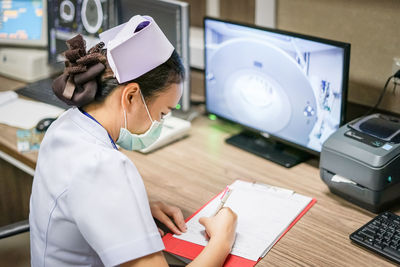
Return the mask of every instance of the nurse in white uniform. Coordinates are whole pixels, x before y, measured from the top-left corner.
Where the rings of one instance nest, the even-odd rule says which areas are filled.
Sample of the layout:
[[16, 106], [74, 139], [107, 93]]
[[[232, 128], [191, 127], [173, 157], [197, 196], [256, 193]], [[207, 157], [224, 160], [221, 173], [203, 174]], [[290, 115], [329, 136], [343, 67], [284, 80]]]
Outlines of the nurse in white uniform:
[[[185, 73], [177, 53], [151, 17], [135, 16], [128, 22], [103, 33], [100, 37], [102, 42], [87, 51], [82, 37], [78, 35], [67, 42], [68, 49], [65, 53], [66, 67], [64, 73], [53, 82], [53, 90], [58, 97], [73, 107], [60, 116], [49, 128], [41, 145], [33, 185], [30, 207], [31, 259], [32, 267], [41, 266], [168, 266], [162, 252], [164, 248], [161, 236], [153, 218], [157, 218], [176, 234], [187, 231], [182, 214], [178, 208], [161, 203], [150, 203], [141, 177], [134, 164], [122, 153], [118, 151], [117, 144], [125, 149], [136, 150], [148, 146], [158, 138], [162, 125], [162, 117], [174, 108], [182, 94], [180, 84]], [[224, 208], [215, 217], [200, 219], [210, 238], [208, 245], [190, 265], [197, 266], [221, 266], [230, 250], [235, 238], [236, 216], [230, 209]]]

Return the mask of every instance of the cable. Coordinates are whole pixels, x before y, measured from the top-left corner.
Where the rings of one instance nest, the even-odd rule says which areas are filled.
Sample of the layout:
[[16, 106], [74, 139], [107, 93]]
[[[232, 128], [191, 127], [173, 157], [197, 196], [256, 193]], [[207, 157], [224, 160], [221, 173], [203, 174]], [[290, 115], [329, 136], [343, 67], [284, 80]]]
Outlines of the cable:
[[[368, 115], [378, 107], [382, 100], [385, 93], [387, 89], [387, 87], [392, 78], [400, 78], [400, 70], [398, 70], [394, 75], [390, 76], [387, 80], [379, 97], [379, 98], [374, 107], [371, 108], [363, 117]], [[393, 92], [395, 92], [396, 87], [397, 83], [395, 83], [393, 88]]]
[[395, 80], [393, 83], [394, 84], [392, 90], [392, 94], [395, 95], [396, 89], [396, 88], [398, 84]]
[[387, 88], [387, 86], [392, 78], [395, 76], [393, 75], [391, 76], [387, 79], [387, 80], [379, 97], [377, 102], [376, 102], [375, 106], [374, 106], [371, 108], [370, 109], [365, 115], [368, 115], [378, 107], [382, 100]]

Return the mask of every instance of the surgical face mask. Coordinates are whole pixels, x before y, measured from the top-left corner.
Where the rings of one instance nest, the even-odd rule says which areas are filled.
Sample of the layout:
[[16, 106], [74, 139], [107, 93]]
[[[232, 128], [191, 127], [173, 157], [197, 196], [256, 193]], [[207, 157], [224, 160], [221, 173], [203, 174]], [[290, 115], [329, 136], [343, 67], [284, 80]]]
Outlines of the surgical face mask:
[[124, 128], [121, 128], [118, 140], [117, 139], [116, 144], [127, 150], [140, 150], [148, 147], [156, 141], [159, 137], [161, 133], [163, 123], [163, 119], [160, 122], [152, 119], [145, 101], [144, 100], [143, 96], [140, 91], [142, 100], [145, 106], [147, 114], [152, 123], [149, 129], [145, 133], [141, 134], [132, 134], [127, 128], [127, 114], [124, 108], [124, 116], [125, 124]]

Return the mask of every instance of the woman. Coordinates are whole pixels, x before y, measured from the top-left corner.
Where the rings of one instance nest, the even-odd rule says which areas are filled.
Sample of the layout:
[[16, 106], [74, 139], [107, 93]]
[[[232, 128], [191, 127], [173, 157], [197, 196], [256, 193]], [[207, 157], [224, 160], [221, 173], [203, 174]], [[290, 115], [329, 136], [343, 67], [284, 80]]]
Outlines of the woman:
[[[71, 108], [59, 117], [48, 130], [40, 148], [33, 186], [30, 207], [31, 250], [32, 266], [168, 266], [162, 252], [164, 247], [153, 217], [164, 223], [176, 235], [187, 230], [181, 212], [178, 208], [161, 203], [149, 203], [142, 179], [133, 163], [123, 154], [118, 151], [116, 144], [126, 149], [135, 150], [144, 148], [156, 140], [161, 131], [162, 119], [177, 103], [182, 94], [180, 84], [185, 74], [178, 55], [157, 25], [150, 17], [135, 16], [127, 23], [105, 32], [100, 43], [86, 52], [85, 44], [80, 34], [66, 42], [69, 49], [65, 52], [66, 66], [64, 73], [53, 82], [53, 90], [60, 99], [79, 108]], [[210, 238], [208, 245], [190, 265], [197, 266], [221, 266], [228, 255], [235, 238], [236, 216], [230, 209], [224, 208], [214, 217], [200, 219]]]

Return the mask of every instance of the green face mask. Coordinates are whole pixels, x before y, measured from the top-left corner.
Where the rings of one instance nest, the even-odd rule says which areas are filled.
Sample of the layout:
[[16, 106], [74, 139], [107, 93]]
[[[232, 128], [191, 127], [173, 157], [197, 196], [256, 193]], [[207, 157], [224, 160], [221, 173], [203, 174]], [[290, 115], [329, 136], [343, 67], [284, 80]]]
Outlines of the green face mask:
[[145, 133], [141, 134], [132, 134], [127, 128], [127, 116], [124, 108], [124, 116], [125, 124], [124, 128], [121, 128], [118, 140], [116, 142], [119, 146], [127, 150], [140, 150], [148, 147], [156, 141], [159, 137], [161, 133], [163, 123], [163, 119], [160, 122], [152, 119], [145, 101], [144, 100], [143, 96], [140, 91], [142, 100], [145, 106], [147, 114], [152, 123], [149, 129]]

